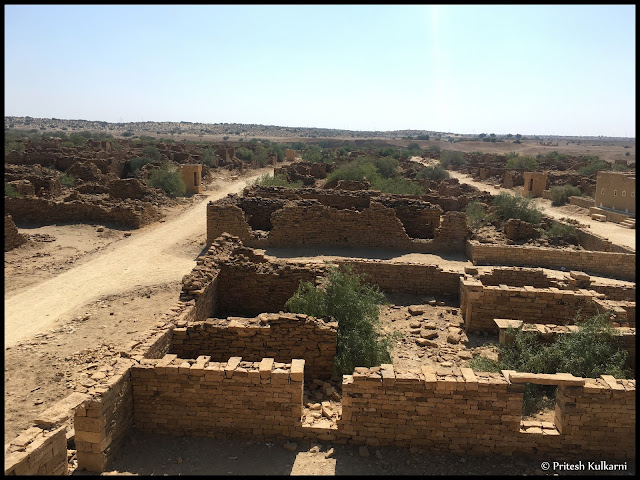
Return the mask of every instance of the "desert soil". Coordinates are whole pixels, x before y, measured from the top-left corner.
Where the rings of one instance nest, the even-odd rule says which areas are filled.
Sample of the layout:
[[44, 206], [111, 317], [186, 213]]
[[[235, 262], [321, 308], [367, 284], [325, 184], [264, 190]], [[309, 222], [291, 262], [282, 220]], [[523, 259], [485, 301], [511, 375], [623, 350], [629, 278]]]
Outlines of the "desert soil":
[[[176, 302], [181, 286], [181, 278], [191, 270], [205, 245], [205, 203], [240, 190], [251, 179], [270, 170], [265, 169], [234, 180], [225, 172], [209, 190], [169, 209], [163, 221], [137, 230], [123, 230], [95, 225], [18, 226], [21, 233], [30, 234], [30, 242], [5, 254], [5, 444], [15, 437], [43, 410], [89, 381], [90, 374], [115, 362], [121, 351], [157, 323]], [[222, 440], [143, 434], [134, 430], [109, 474], [296, 474], [542, 474], [538, 460], [504, 457], [482, 458], [434, 455], [419, 449], [369, 448], [363, 457], [357, 447], [299, 442], [289, 451], [283, 445], [234, 439]], [[466, 365], [472, 353], [495, 358], [495, 338], [470, 334], [467, 345], [447, 343], [447, 332], [463, 322], [459, 308], [445, 299], [391, 294], [381, 316], [385, 332], [399, 331], [391, 357], [398, 369], [438, 363], [458, 367]], [[436, 263], [448, 270], [461, 272], [472, 264], [465, 258], [374, 250], [308, 249], [268, 249], [266, 256], [310, 263], [328, 261], [343, 257], [378, 258], [401, 262]], [[332, 383], [338, 393], [332, 397], [325, 385], [305, 386], [305, 418], [310, 425], [334, 422], [340, 410], [339, 382]], [[439, 345], [437, 351], [420, 346], [417, 340], [426, 335]], [[317, 405], [325, 401], [329, 412], [318, 415]]]

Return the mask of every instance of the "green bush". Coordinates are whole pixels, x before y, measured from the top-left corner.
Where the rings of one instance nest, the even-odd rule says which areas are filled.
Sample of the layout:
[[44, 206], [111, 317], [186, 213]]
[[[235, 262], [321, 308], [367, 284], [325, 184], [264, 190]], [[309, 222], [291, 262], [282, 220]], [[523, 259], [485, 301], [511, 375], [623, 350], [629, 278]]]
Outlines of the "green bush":
[[505, 168], [510, 170], [514, 170], [535, 171], [539, 168], [539, 164], [537, 160], [533, 157], [528, 155], [522, 156], [516, 153], [512, 153], [507, 155], [507, 159]]
[[16, 190], [15, 186], [10, 184], [6, 181], [5, 182], [5, 195], [6, 197], [17, 198], [22, 198], [22, 195]]
[[488, 217], [484, 205], [480, 202], [477, 199], [468, 204], [465, 211], [467, 218], [467, 223], [471, 228], [475, 229], [480, 227], [484, 225], [488, 222]]
[[61, 175], [59, 180], [61, 185], [68, 187], [70, 187], [74, 186], [76, 179], [75, 175], [69, 174], [65, 174]]
[[137, 157], [129, 160], [129, 164], [131, 171], [135, 172], [140, 170], [144, 165], [148, 164], [153, 163], [152, 159], [148, 157]]
[[455, 167], [460, 166], [466, 163], [466, 159], [463, 153], [459, 151], [443, 150], [440, 155], [440, 163], [442, 167], [446, 168], [450, 165]]
[[352, 161], [327, 175], [327, 183], [328, 183], [340, 180], [354, 181], [358, 181], [362, 182], [366, 178], [371, 182], [381, 177], [380, 176], [374, 164], [367, 161]]
[[59, 144], [63, 147], [68, 147], [72, 148], [76, 146], [75, 145], [74, 142], [70, 141], [64, 141]]
[[[578, 329], [575, 333], [559, 335], [553, 343], [545, 345], [540, 343], [535, 332], [509, 328], [505, 336], [513, 338], [512, 342], [499, 345], [499, 363], [488, 359], [480, 360], [476, 358], [470, 362], [470, 367], [477, 371], [491, 371], [512, 370], [540, 374], [569, 373], [577, 377], [588, 378], [597, 378], [601, 375], [611, 375], [617, 378], [633, 378], [633, 371], [626, 366], [628, 361], [628, 352], [621, 347], [618, 334], [609, 322], [606, 314], [596, 314], [577, 323]], [[553, 407], [554, 387], [526, 384], [523, 405], [523, 413], [527, 415], [543, 408]]]
[[370, 367], [391, 362], [390, 350], [392, 338], [382, 334], [379, 317], [380, 305], [385, 303], [385, 297], [378, 287], [365, 284], [362, 275], [355, 274], [348, 266], [342, 271], [335, 267], [330, 267], [325, 285], [319, 288], [310, 282], [301, 283], [296, 293], [287, 301], [286, 306], [291, 312], [300, 313], [338, 322], [337, 348], [334, 363], [335, 374], [341, 375], [353, 373], [355, 367]]
[[291, 149], [298, 150], [302, 150], [306, 149], [306, 145], [305, 143], [300, 141], [296, 141], [291, 144]]
[[431, 145], [427, 150], [428, 152], [435, 153], [440, 153], [441, 151], [441, 147], [438, 145]]
[[[614, 164], [612, 167], [613, 171], [626, 171], [628, 170], [628, 166], [625, 164]], [[630, 152], [626, 152], [627, 154]]]
[[204, 149], [204, 150], [202, 154], [202, 160], [203, 164], [208, 166], [210, 167], [214, 167], [216, 154], [214, 149], [209, 147], [209, 148]]
[[327, 150], [323, 150], [320, 146], [316, 145], [310, 145], [302, 155], [302, 160], [308, 162], [316, 162], [333, 163], [333, 155]]
[[516, 196], [503, 192], [493, 198], [493, 204], [495, 213], [500, 220], [507, 220], [511, 218], [519, 219], [534, 224], [539, 224], [542, 219], [542, 213], [532, 203], [528, 197]]
[[581, 196], [582, 194], [581, 190], [577, 187], [570, 185], [565, 185], [563, 186], [555, 186], [551, 187], [550, 192], [552, 201], [552, 205], [557, 206], [564, 205], [569, 202], [569, 196]]
[[384, 157], [382, 158], [373, 158], [372, 161], [378, 172], [382, 177], [387, 178], [392, 177], [396, 172], [398, 165], [398, 161], [391, 157]]
[[563, 243], [568, 244], [578, 244], [578, 230], [573, 226], [554, 221], [548, 230], [543, 231], [543, 235], [547, 237], [550, 243], [555, 245], [559, 245]]
[[271, 149], [262, 146], [258, 146], [255, 151], [253, 158], [257, 163], [260, 167], [264, 167], [268, 165], [270, 161], [270, 157], [269, 152], [270, 154]]
[[239, 147], [238, 149], [237, 147], [235, 154], [238, 159], [248, 162], [252, 162], [253, 160], [253, 151], [245, 147]]
[[433, 180], [437, 181], [445, 179], [450, 178], [448, 171], [438, 164], [439, 165], [424, 167], [420, 169], [416, 176], [417, 179], [426, 179]]
[[143, 148], [143, 157], [149, 158], [153, 161], [158, 162], [161, 160], [161, 154], [158, 148], [154, 146], [150, 145], [148, 145]]
[[276, 154], [277, 156], [277, 162], [281, 162], [284, 161], [286, 155], [284, 146], [282, 144], [276, 143], [275, 142], [270, 145], [270, 153], [271, 155]]
[[186, 191], [186, 186], [179, 171], [175, 165], [167, 162], [162, 164], [159, 168], [152, 171], [150, 173], [147, 183], [150, 187], [162, 189], [169, 197], [185, 196]]
[[587, 160], [587, 165], [578, 169], [578, 174], [585, 176], [590, 176], [594, 174], [599, 171], [607, 171], [612, 170], [612, 165], [596, 156], [586, 156], [582, 158]]
[[403, 195], [414, 195], [418, 196], [426, 194], [424, 190], [418, 183], [401, 178], [378, 178], [371, 182], [371, 188], [379, 191], [383, 193], [387, 193]]
[[294, 182], [289, 182], [284, 175], [277, 175], [265, 174], [260, 177], [254, 181], [254, 184], [262, 186], [277, 186], [291, 188], [300, 188], [304, 185], [302, 181]]

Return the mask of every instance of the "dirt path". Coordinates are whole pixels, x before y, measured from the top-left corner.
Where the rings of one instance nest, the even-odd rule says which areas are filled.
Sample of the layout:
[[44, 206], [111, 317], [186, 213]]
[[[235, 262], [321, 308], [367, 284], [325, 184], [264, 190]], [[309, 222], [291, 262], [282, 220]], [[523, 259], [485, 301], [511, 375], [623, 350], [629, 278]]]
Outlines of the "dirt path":
[[52, 278], [5, 296], [5, 346], [12, 346], [17, 342], [43, 331], [64, 314], [106, 295], [115, 295], [150, 285], [155, 285], [179, 281], [195, 264], [195, 259], [180, 254], [182, 244], [206, 230], [206, 206], [208, 202], [239, 191], [260, 175], [274, 170], [266, 168], [252, 172], [252, 176], [236, 180], [215, 191], [207, 192], [199, 203], [163, 223], [150, 225], [134, 232], [130, 237], [117, 242], [94, 254], [93, 258]]
[[[608, 222], [603, 223], [593, 220], [587, 215], [576, 214], [567, 212], [552, 206], [550, 200], [539, 198], [533, 199], [536, 206], [547, 215], [556, 219], [569, 218], [576, 220], [590, 227], [590, 231], [607, 239], [615, 244], [627, 247], [635, 250], [636, 239], [635, 230], [622, 227], [614, 223]], [[466, 183], [483, 191], [487, 191], [493, 195], [497, 195], [504, 192], [515, 194], [511, 189], [499, 189], [475, 180], [470, 176], [459, 172], [449, 171], [450, 176], [457, 179], [462, 183]], [[427, 163], [419, 161], [421, 157], [412, 157], [412, 160], [425, 164]]]

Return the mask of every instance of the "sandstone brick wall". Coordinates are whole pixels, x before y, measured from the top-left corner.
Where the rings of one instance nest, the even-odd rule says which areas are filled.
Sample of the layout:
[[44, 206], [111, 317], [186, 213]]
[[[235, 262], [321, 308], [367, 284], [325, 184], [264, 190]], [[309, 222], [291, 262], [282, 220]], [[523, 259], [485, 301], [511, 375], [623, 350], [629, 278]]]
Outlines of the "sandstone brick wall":
[[160, 360], [148, 360], [144, 363], [131, 369], [136, 428], [142, 431], [175, 435], [189, 435], [218, 437], [230, 434], [260, 439], [300, 437], [299, 427], [301, 423], [303, 388], [304, 360], [294, 360], [288, 363], [275, 362], [271, 359], [264, 359], [259, 362], [242, 361], [240, 357], [231, 358], [228, 362], [211, 362], [207, 356], [201, 356], [194, 360], [180, 359], [173, 355], [168, 355]]
[[511, 286], [522, 287], [526, 285], [532, 286], [536, 288], [559, 287], [558, 282], [546, 276], [543, 269], [516, 267], [510, 268], [494, 268], [489, 272], [477, 275], [477, 279], [481, 281], [483, 285], [498, 285], [503, 284]]
[[[297, 290], [300, 282], [313, 281], [318, 272], [300, 266], [292, 265], [277, 266], [268, 270], [262, 270], [254, 264], [238, 264], [230, 262], [223, 265], [219, 276], [218, 289], [218, 300], [216, 308], [209, 316], [225, 316], [232, 315], [255, 316], [263, 312], [278, 312], [284, 309], [284, 304]], [[251, 301], [247, 301], [247, 292], [251, 292]]]
[[370, 247], [405, 248], [410, 247], [411, 241], [400, 221], [395, 214], [393, 210], [373, 201], [371, 207], [360, 212], [355, 210], [340, 210], [326, 207], [317, 203], [306, 206], [286, 206], [281, 210], [273, 214], [272, 219], [273, 228], [269, 239], [271, 245], [288, 246], [311, 246], [315, 245], [330, 246], [353, 246]]
[[62, 426], [51, 429], [32, 427], [24, 431], [21, 435], [5, 446], [5, 461], [4, 472], [6, 476], [13, 475], [68, 475], [66, 427]]
[[617, 380], [609, 376], [603, 376], [597, 379], [586, 379], [584, 387], [559, 386], [556, 397], [555, 422], [562, 436], [570, 438], [572, 444], [579, 445], [582, 455], [599, 459], [608, 458], [630, 458], [635, 457], [635, 433], [636, 429], [635, 380]]
[[202, 355], [208, 355], [212, 361], [221, 362], [238, 355], [248, 361], [258, 362], [263, 358], [274, 358], [276, 362], [290, 363], [292, 359], [305, 359], [305, 375], [309, 381], [314, 378], [330, 378], [333, 372], [333, 360], [336, 353], [337, 335], [337, 324], [328, 324], [321, 320], [306, 315], [278, 313], [279, 314], [263, 314], [251, 319], [235, 317], [224, 319], [210, 319], [203, 322], [190, 323], [183, 327], [174, 329], [169, 353], [175, 354], [180, 358], [195, 358]]
[[364, 273], [366, 282], [380, 287], [383, 292], [400, 292], [421, 295], [440, 295], [458, 298], [460, 274], [444, 270], [435, 265], [425, 265], [405, 263], [391, 263], [372, 260], [361, 260], [357, 261], [337, 261], [337, 265], [351, 265], [356, 273]]
[[75, 443], [77, 451], [78, 469], [99, 472], [103, 471], [116, 455], [126, 435], [133, 426], [133, 414], [134, 410], [133, 395], [129, 369], [112, 377], [108, 383], [98, 392], [102, 394], [94, 398], [76, 411], [74, 419], [75, 437]]
[[635, 254], [591, 251], [581, 251], [536, 247], [489, 245], [470, 240], [467, 244], [467, 255], [475, 265], [501, 265], [542, 267], [559, 269], [562, 267], [573, 270], [579, 270], [596, 275], [601, 275], [624, 280], [635, 281]]
[[285, 205], [285, 201], [275, 198], [249, 197], [241, 197], [237, 199], [237, 206], [241, 208], [244, 212], [246, 221], [253, 230], [263, 230], [268, 231], [272, 229], [271, 219], [271, 215], [276, 211], [280, 209]]
[[574, 196], [570, 196], [569, 199], [569, 203], [572, 205], [576, 205], [585, 208], [589, 208], [595, 206], [595, 201], [593, 198], [589, 197]]
[[484, 286], [474, 280], [462, 279], [460, 289], [477, 291], [477, 295], [473, 297], [465, 293], [462, 296], [461, 309], [465, 318], [465, 330], [470, 331], [488, 331], [497, 334], [498, 330], [493, 320], [499, 318], [521, 320], [527, 323], [539, 323], [559, 325], [573, 324], [576, 314], [586, 317], [598, 312], [597, 304], [593, 301], [598, 297], [598, 293], [585, 290], [574, 291], [570, 290], [560, 290], [556, 288], [513, 287], [502, 284], [498, 286]]
[[5, 251], [9, 251], [28, 241], [25, 235], [19, 233], [17, 228], [11, 216], [5, 214], [5, 231], [4, 235]]
[[53, 201], [42, 198], [26, 197], [24, 198], [5, 198], [5, 212], [22, 221], [37, 222], [45, 225], [60, 222], [99, 222], [114, 223], [126, 227], [139, 228], [158, 219], [160, 215], [156, 208], [149, 203], [141, 203], [136, 205], [124, 204], [102, 205], [78, 201], [66, 202]]
[[344, 376], [342, 418], [338, 423], [340, 434], [348, 436], [349, 443], [399, 446], [420, 445], [440, 454], [504, 455], [523, 454], [548, 459], [550, 454], [556, 459], [599, 459], [603, 458], [630, 459], [635, 457], [635, 380], [597, 379], [584, 379], [584, 386], [568, 387], [562, 374], [549, 375], [551, 381], [538, 383], [559, 384], [555, 422], [525, 422], [521, 418], [524, 383], [515, 384], [509, 378], [509, 371], [502, 374], [474, 372], [470, 369], [422, 367], [421, 371], [396, 372], [389, 364], [369, 369], [359, 368], [350, 376]]
[[631, 285], [615, 285], [593, 282], [589, 284], [589, 289], [605, 295], [605, 298], [612, 300], [625, 301], [631, 301], [635, 302], [636, 296], [636, 291], [635, 284]]

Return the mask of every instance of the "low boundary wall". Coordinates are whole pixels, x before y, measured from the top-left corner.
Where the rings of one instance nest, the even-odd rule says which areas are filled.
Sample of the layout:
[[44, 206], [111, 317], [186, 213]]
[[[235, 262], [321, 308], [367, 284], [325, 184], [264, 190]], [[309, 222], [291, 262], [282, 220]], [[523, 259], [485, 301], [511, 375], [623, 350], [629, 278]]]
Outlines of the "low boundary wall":
[[546, 267], [546, 268], [580, 270], [587, 273], [625, 280], [635, 281], [635, 254], [626, 253], [591, 251], [576, 251], [537, 247], [509, 246], [480, 244], [479, 242], [469, 240], [467, 244], [467, 255], [474, 265], [496, 265]]

